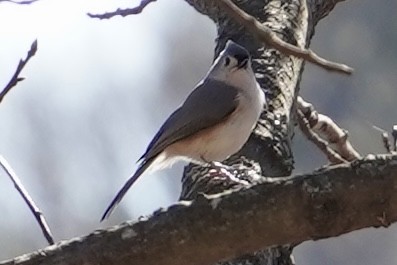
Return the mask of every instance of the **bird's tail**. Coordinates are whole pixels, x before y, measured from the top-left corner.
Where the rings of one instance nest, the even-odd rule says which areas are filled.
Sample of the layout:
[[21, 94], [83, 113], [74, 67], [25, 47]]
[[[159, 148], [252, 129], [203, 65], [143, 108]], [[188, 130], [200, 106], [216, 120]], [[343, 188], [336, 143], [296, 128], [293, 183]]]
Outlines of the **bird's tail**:
[[150, 159], [142, 161], [135, 173], [133, 174], [119, 191], [115, 197], [105, 211], [103, 215], [100, 220], [101, 222], [109, 217], [112, 212], [120, 202], [125, 195], [129, 189], [141, 175], [144, 171], [148, 169], [154, 161], [155, 160], [154, 158], [150, 158]]

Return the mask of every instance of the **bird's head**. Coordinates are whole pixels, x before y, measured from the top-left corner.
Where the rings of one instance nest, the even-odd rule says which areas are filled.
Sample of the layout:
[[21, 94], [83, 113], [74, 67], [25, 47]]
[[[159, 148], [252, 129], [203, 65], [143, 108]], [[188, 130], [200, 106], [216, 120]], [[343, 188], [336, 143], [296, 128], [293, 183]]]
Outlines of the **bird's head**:
[[246, 82], [250, 82], [255, 79], [251, 64], [251, 57], [248, 51], [243, 47], [230, 40], [226, 44], [225, 48], [219, 55], [216, 59], [208, 74], [208, 77], [222, 81], [234, 86], [245, 86]]

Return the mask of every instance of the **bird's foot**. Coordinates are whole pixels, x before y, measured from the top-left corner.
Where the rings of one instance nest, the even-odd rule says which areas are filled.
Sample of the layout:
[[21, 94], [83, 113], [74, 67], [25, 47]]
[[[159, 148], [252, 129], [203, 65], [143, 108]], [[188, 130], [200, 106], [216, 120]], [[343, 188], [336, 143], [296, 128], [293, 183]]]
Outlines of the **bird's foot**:
[[214, 161], [209, 163], [213, 169], [212, 168], [212, 173], [210, 169], [210, 175], [213, 176], [217, 176], [222, 175], [220, 176], [225, 177], [231, 181], [240, 184], [245, 185], [249, 185], [249, 182], [242, 180], [235, 176], [238, 174], [238, 170], [237, 170], [232, 167], [228, 166], [216, 161]]

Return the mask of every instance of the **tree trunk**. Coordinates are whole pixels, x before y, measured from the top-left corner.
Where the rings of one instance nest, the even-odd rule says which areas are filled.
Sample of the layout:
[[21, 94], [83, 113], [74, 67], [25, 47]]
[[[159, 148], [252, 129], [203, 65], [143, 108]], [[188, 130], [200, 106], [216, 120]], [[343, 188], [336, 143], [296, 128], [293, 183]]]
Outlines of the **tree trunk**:
[[[291, 175], [293, 167], [293, 156], [291, 150], [291, 143], [294, 126], [294, 103], [299, 91], [299, 84], [305, 63], [300, 59], [290, 56], [286, 56], [271, 47], [266, 47], [219, 9], [215, 1], [193, 0], [185, 0], [199, 12], [209, 17], [217, 24], [217, 35], [214, 59], [224, 47], [227, 40], [231, 39], [245, 47], [249, 50], [253, 58], [253, 68], [260, 86], [265, 92], [267, 100], [267, 107], [262, 114], [257, 126], [250, 138], [241, 151], [227, 160], [227, 164], [238, 169], [238, 177], [250, 184], [261, 178], [267, 178]], [[269, 0], [239, 0], [234, 2], [243, 10], [271, 29], [282, 39], [287, 42], [300, 47], [308, 47], [314, 32], [314, 27], [318, 21], [329, 13], [338, 1], [331, 1]], [[185, 168], [181, 195], [181, 199], [190, 200], [202, 193], [213, 194], [221, 192], [241, 183], [237, 183], [224, 178], [214, 178], [207, 168], [191, 164]], [[273, 264], [294, 264], [291, 258], [292, 246], [288, 245], [268, 249], [230, 261], [220, 264], [252, 264], [256, 265]]]

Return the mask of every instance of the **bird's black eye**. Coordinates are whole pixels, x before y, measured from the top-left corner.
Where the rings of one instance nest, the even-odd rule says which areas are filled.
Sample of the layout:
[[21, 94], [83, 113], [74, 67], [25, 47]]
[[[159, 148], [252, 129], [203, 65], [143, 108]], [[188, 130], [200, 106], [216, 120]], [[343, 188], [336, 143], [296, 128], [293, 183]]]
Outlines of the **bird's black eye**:
[[226, 57], [225, 62], [225, 66], [228, 66], [229, 65], [231, 61], [229, 57]]

